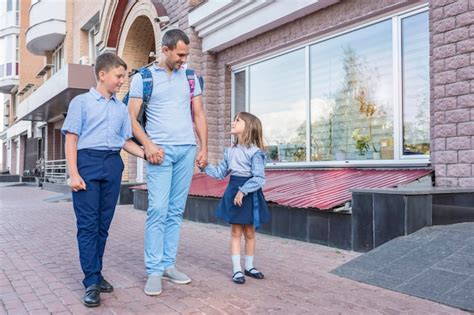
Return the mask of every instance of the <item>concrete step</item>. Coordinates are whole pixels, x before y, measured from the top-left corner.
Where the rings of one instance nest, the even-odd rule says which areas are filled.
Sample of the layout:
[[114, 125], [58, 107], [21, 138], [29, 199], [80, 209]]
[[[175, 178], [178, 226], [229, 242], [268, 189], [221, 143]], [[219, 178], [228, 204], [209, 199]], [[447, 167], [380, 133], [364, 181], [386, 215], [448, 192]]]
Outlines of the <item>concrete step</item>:
[[433, 204], [432, 208], [433, 218], [433, 225], [443, 225], [459, 223], [466, 222], [474, 222], [474, 204], [472, 207], [466, 206], [460, 206], [440, 204]]

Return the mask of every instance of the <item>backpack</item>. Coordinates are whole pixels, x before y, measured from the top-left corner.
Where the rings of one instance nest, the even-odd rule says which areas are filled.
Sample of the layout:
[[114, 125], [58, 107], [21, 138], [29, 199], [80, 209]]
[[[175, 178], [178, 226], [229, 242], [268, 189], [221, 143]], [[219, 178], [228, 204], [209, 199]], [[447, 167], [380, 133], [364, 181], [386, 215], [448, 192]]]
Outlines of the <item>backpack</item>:
[[[139, 112], [137, 118], [137, 120], [143, 129], [145, 131], [146, 119], [146, 108], [148, 104], [152, 94], [153, 88], [153, 80], [151, 72], [147, 64], [147, 66], [138, 69], [134, 69], [131, 74], [132, 76], [138, 73], [141, 75], [143, 84], [143, 101]], [[195, 84], [195, 71], [192, 69], [186, 69], [186, 77], [188, 81], [190, 88], [190, 102], [191, 116], [194, 124], [194, 119], [192, 99], [194, 94]], [[204, 87], [204, 82], [202, 76], [197, 76], [202, 91]], [[129, 99], [129, 92], [127, 92], [122, 101], [126, 105], [128, 105]], [[131, 137], [133, 141], [138, 144], [141, 145], [135, 137]]]

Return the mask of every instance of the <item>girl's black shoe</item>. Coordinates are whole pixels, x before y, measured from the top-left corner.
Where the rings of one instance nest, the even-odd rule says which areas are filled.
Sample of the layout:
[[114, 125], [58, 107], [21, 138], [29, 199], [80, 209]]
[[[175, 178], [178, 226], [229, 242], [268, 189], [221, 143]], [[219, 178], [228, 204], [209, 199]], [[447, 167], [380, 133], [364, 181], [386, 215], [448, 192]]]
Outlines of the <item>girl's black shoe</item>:
[[[263, 279], [264, 277], [264, 275], [255, 268], [251, 268], [249, 271], [245, 270], [245, 275], [252, 277], [256, 279]], [[254, 272], [251, 271], [255, 270], [254, 271]]]
[[243, 284], [245, 283], [245, 279], [244, 275], [241, 271], [237, 271], [232, 277], [233, 282], [237, 284]]

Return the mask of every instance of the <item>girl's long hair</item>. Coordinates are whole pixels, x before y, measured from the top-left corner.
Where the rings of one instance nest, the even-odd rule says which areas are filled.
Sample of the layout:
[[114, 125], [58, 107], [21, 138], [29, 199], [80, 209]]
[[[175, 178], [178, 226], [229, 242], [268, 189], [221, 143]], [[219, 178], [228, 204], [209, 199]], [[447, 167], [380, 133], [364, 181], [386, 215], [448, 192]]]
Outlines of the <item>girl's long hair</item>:
[[245, 129], [241, 137], [242, 142], [240, 144], [237, 136], [235, 140], [234, 145], [238, 145], [239, 144], [248, 147], [254, 145], [258, 147], [262, 150], [264, 150], [263, 138], [262, 125], [260, 120], [254, 115], [247, 112], [240, 112], [235, 115], [234, 121], [237, 117], [241, 119], [245, 122]]

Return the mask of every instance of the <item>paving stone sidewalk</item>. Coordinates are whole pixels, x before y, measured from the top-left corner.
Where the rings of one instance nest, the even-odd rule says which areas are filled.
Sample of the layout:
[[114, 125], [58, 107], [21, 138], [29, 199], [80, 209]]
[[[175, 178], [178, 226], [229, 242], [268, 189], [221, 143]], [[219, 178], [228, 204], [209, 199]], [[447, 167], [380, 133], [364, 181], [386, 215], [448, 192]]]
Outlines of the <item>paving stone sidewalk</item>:
[[119, 206], [112, 224], [104, 262], [104, 275], [116, 286], [112, 294], [102, 294], [103, 306], [89, 310], [81, 304], [80, 299], [83, 295], [82, 278], [76, 246], [75, 231], [75, 221], [71, 202], [48, 203], [43, 200], [57, 194], [26, 186], [15, 187], [0, 187], [0, 314], [222, 314], [460, 314], [464, 312], [437, 303], [339, 277], [329, 272], [335, 268], [355, 258], [358, 254], [312, 244], [263, 235], [257, 235], [257, 253], [255, 264], [267, 275], [265, 280], [248, 279], [245, 285], [237, 286], [230, 281], [231, 263], [228, 251], [229, 245], [229, 230], [225, 227], [188, 222], [183, 224], [180, 250], [178, 256], [178, 267], [193, 278], [193, 282], [185, 286], [164, 282], [164, 292], [158, 297], [148, 297], [143, 292], [146, 276], [143, 264], [143, 232], [145, 212], [134, 210], [132, 206]]
[[465, 223], [428, 227], [408, 236], [398, 238], [354, 259], [348, 263], [335, 269], [333, 273], [351, 279], [443, 303], [474, 312], [474, 223]]

